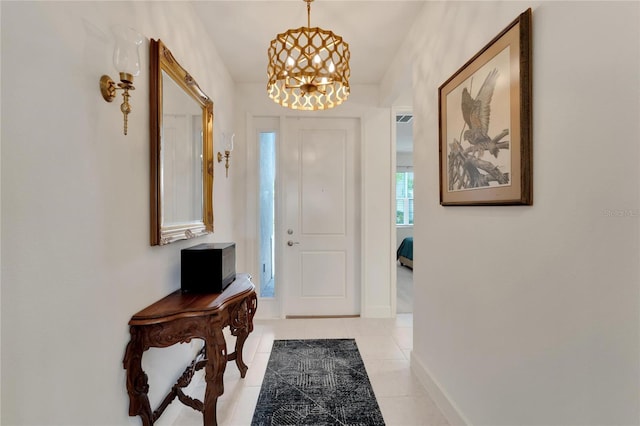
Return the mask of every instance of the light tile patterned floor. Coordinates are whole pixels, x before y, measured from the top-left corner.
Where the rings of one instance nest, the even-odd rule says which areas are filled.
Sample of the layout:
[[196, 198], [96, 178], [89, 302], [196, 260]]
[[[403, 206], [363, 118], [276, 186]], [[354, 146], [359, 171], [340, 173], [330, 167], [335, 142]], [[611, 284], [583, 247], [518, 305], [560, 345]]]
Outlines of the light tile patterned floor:
[[[227, 365], [224, 378], [225, 391], [218, 401], [218, 422], [220, 426], [246, 426], [250, 425], [269, 357], [273, 339], [355, 338], [387, 426], [406, 425], [410, 426], [427, 425], [447, 425], [447, 421], [410, 370], [409, 355], [412, 348], [412, 314], [398, 314], [396, 319], [369, 319], [365, 318], [321, 319], [256, 320], [254, 331], [247, 340], [244, 351], [244, 359], [249, 368], [245, 379], [241, 379], [235, 364], [231, 363]], [[173, 426], [191, 426], [202, 425], [202, 415], [186, 406], [181, 408]], [[192, 396], [202, 399], [205, 387], [202, 376], [197, 376], [188, 390]], [[228, 342], [233, 344], [233, 337]]]

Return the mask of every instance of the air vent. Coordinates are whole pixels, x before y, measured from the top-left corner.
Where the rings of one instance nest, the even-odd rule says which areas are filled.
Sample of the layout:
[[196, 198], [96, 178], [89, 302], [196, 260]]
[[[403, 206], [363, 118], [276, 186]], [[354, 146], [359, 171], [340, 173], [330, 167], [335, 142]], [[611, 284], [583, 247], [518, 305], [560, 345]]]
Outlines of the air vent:
[[408, 123], [412, 121], [413, 117], [414, 116], [410, 114], [407, 114], [403, 115], [397, 115], [396, 118], [396, 122], [399, 123]]

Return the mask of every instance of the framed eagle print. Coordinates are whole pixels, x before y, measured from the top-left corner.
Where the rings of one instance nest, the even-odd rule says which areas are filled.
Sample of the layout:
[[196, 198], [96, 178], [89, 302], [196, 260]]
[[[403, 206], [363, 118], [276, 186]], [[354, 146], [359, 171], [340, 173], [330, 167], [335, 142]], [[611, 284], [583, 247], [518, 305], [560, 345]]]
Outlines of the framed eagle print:
[[439, 88], [440, 205], [532, 205], [531, 52], [531, 8], [523, 13], [463, 66]]

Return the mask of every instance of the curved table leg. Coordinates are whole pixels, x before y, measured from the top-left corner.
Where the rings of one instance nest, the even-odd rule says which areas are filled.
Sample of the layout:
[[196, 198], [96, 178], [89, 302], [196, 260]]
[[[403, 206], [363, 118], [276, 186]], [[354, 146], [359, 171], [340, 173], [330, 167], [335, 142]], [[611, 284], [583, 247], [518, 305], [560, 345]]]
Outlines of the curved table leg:
[[148, 397], [149, 386], [148, 385], [148, 378], [141, 365], [142, 356], [145, 349], [142, 342], [143, 338], [135, 327], [130, 327], [131, 339], [127, 346], [123, 363], [126, 374], [126, 386], [130, 401], [129, 408], [129, 416], [140, 416], [142, 421], [143, 426], [149, 426], [153, 425], [153, 415]]
[[235, 360], [237, 366], [242, 378], [244, 378], [248, 369], [247, 365], [243, 361], [243, 349], [246, 339], [253, 330], [253, 319], [257, 306], [257, 297], [254, 292], [251, 296], [244, 300], [236, 307], [231, 312], [230, 324], [231, 334], [236, 337], [235, 349], [234, 353], [229, 356], [228, 361]]
[[227, 355], [226, 343], [222, 331], [222, 327], [214, 323], [211, 327], [211, 336], [205, 341], [206, 348], [207, 362], [205, 368], [205, 373], [206, 387], [204, 405], [204, 426], [217, 426], [216, 406], [218, 397], [223, 394], [224, 390], [223, 375], [226, 367]]
[[247, 365], [243, 361], [242, 356], [244, 343], [249, 334], [248, 329], [248, 309], [246, 300], [244, 300], [234, 308], [231, 313], [230, 324], [231, 334], [236, 337], [235, 349], [234, 353], [229, 356], [229, 361], [235, 360], [237, 367], [240, 372], [242, 378], [244, 378], [248, 369]]

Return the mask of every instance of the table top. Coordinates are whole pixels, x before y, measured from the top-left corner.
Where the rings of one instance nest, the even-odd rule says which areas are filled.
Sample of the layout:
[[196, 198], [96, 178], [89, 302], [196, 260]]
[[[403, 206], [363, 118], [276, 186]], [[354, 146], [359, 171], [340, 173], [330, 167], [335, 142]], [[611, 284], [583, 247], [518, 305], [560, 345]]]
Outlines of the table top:
[[172, 293], [140, 311], [132, 316], [129, 325], [149, 325], [162, 323], [181, 318], [193, 317], [205, 315], [210, 315], [218, 311], [231, 301], [241, 298], [252, 292], [255, 288], [254, 284], [250, 281], [251, 276], [248, 274], [236, 274], [236, 279], [221, 293], [202, 294], [190, 293], [182, 293], [180, 289]]

